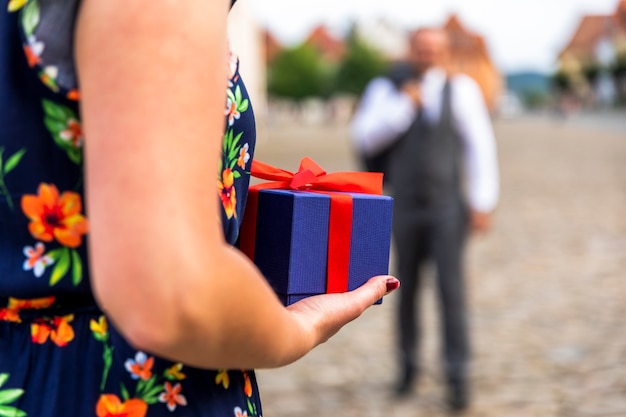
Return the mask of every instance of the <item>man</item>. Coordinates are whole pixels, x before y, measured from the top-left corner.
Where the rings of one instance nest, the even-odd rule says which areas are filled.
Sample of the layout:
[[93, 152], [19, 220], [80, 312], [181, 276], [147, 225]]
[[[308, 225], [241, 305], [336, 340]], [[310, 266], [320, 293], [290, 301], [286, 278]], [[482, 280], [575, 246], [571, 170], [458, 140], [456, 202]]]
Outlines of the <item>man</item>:
[[478, 85], [469, 76], [451, 75], [444, 70], [448, 56], [448, 41], [444, 32], [436, 29], [421, 29], [411, 35], [409, 56], [406, 63], [395, 67], [390, 76], [374, 79], [367, 87], [352, 124], [352, 134], [355, 145], [368, 162], [376, 159], [390, 177], [390, 189], [395, 201], [393, 230], [397, 259], [398, 277], [402, 283], [397, 320], [399, 337], [400, 373], [396, 392], [400, 395], [409, 394], [418, 371], [417, 351], [419, 336], [419, 303], [420, 269], [428, 259], [433, 261], [437, 269], [437, 286], [442, 319], [442, 354], [448, 391], [448, 403], [452, 410], [463, 410], [468, 404], [467, 370], [469, 358], [463, 263], [464, 242], [468, 231], [483, 232], [489, 229], [492, 212], [497, 204], [499, 183], [495, 140], [488, 111]]

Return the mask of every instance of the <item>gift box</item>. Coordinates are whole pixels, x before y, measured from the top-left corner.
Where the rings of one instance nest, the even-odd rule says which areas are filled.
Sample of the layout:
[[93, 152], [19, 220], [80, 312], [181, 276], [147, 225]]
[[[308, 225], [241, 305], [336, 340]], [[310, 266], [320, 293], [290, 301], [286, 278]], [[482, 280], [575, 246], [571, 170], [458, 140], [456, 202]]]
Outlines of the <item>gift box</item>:
[[[362, 176], [358, 173], [341, 173], [332, 177], [329, 184], [326, 172], [313, 170], [316, 180], [308, 173], [302, 185], [293, 188], [293, 181], [279, 181], [250, 188], [249, 202], [242, 227], [240, 248], [253, 260], [284, 304], [289, 305], [311, 295], [342, 292], [355, 289], [374, 276], [388, 274], [393, 200], [389, 197], [371, 193], [336, 191], [331, 189], [366, 191], [382, 191], [382, 186], [366, 187], [347, 185], [345, 180], [354, 174], [378, 185], [378, 177]], [[337, 178], [343, 178], [340, 185], [336, 184]]]

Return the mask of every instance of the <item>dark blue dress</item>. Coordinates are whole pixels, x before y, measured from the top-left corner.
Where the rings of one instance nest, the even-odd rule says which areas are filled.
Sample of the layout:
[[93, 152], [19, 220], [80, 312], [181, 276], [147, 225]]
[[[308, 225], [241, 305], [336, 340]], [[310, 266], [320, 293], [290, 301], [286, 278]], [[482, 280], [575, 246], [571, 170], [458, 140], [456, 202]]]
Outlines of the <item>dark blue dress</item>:
[[[79, 109], [79, 90], [73, 63], [72, 34], [79, 1], [29, 0], [8, 0], [8, 10], [0, 10], [0, 416], [62, 417], [113, 416], [139, 417], [148, 416], [258, 416], [262, 414], [254, 373], [246, 370], [202, 370], [167, 361], [132, 348], [107, 320], [94, 301], [91, 292], [87, 251], [89, 240], [89, 218], [84, 209], [83, 144], [90, 139], [83, 137]], [[222, 216], [226, 240], [235, 243], [245, 203], [255, 139], [254, 117], [245, 88], [239, 76], [237, 59], [232, 53], [229, 57], [229, 82], [225, 104], [226, 125], [222, 157], [216, 169], [217, 193], [223, 208]], [[216, 178], [207, 178], [207, 185], [214, 187]]]

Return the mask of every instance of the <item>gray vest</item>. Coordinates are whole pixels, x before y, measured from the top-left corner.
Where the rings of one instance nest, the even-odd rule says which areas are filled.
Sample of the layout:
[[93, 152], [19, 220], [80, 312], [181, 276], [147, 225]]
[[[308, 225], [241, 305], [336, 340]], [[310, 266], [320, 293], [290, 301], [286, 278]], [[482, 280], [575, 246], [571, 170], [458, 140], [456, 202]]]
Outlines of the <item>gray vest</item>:
[[454, 127], [451, 108], [451, 88], [449, 80], [443, 90], [442, 106], [439, 123], [432, 124], [425, 120], [421, 110], [410, 127], [399, 140], [390, 158], [390, 180], [396, 204], [427, 207], [462, 201], [461, 176], [462, 147], [460, 136]]

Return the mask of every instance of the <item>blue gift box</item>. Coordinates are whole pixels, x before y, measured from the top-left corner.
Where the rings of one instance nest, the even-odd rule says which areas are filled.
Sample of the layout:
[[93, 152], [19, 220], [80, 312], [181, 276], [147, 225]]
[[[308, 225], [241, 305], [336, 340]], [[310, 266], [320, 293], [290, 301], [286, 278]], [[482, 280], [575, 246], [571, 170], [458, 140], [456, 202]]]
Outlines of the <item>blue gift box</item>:
[[[260, 190], [258, 198], [254, 261], [284, 304], [288, 305], [308, 296], [326, 293], [328, 259], [329, 243], [329, 229], [330, 195], [321, 193], [285, 190]], [[374, 276], [388, 274], [391, 233], [392, 210], [393, 202], [391, 197], [365, 194], [349, 193], [353, 198], [348, 281], [348, 290], [355, 289]]]

